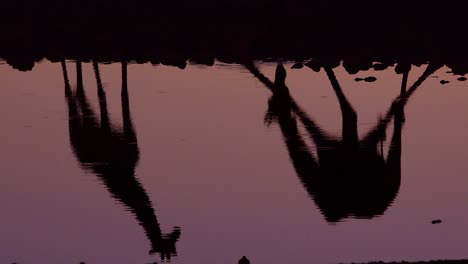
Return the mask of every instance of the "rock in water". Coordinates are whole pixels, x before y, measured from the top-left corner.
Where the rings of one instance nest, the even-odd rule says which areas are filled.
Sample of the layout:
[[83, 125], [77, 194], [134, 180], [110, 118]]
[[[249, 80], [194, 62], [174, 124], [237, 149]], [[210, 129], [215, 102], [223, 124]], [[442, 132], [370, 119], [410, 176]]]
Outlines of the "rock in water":
[[293, 64], [291, 68], [294, 69], [299, 69], [303, 68], [304, 65], [303, 64], [298, 62], [299, 63], [295, 63], [294, 66]]
[[378, 79], [376, 77], [370, 76], [371, 77], [367, 77], [363, 80], [366, 82], [374, 82]]

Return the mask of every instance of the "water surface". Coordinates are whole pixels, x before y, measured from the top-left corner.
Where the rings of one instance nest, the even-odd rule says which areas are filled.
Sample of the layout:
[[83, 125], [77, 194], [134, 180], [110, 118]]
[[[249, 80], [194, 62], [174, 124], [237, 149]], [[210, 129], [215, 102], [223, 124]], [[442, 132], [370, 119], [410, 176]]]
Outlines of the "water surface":
[[[128, 64], [129, 114], [123, 109], [121, 98], [121, 64], [99, 64], [110, 123], [120, 145], [133, 147], [122, 155], [110, 152], [109, 157], [125, 157], [118, 163], [128, 169], [126, 181], [139, 190], [130, 192], [110, 184], [101, 169], [109, 166], [81, 159], [76, 149], [84, 143], [72, 143], [69, 109], [61, 64], [43, 61], [30, 72], [21, 72], [0, 64], [0, 118], [2, 125], [0, 136], [1, 171], [0, 202], [2, 217], [0, 224], [0, 262], [5, 263], [147, 263], [160, 260], [159, 254], [150, 255], [151, 241], [137, 213], [144, 210], [157, 218], [162, 234], [170, 233], [179, 226], [181, 234], [175, 245], [177, 256], [172, 256], [171, 263], [235, 263], [244, 254], [254, 263], [323, 263], [466, 258], [467, 232], [465, 226], [468, 219], [466, 202], [468, 185], [467, 143], [464, 136], [468, 133], [466, 99], [468, 95], [467, 85], [442, 67], [426, 79], [411, 97], [405, 107], [401, 131], [401, 180], [397, 193], [383, 213], [361, 217], [351, 215], [329, 222], [320, 207], [303, 186], [293, 163], [278, 122], [266, 125], [264, 121], [271, 92], [245, 66], [217, 63], [213, 67], [189, 66], [184, 71], [174, 67]], [[363, 138], [385, 115], [400, 91], [402, 77], [391, 68], [385, 71], [369, 71], [350, 76], [341, 66], [334, 73], [347, 98], [357, 112], [359, 137]], [[340, 139], [342, 122], [340, 107], [325, 70], [317, 73], [308, 68], [290, 69], [291, 64], [286, 64], [287, 75], [286, 82], [298, 105], [326, 132]], [[101, 114], [93, 63], [82, 63], [83, 87], [99, 126]], [[385, 159], [392, 146], [395, 122], [392, 118], [386, 130], [386, 137], [381, 146]], [[71, 89], [77, 89], [75, 63], [71, 61], [66, 64]], [[275, 64], [262, 64], [257, 67], [272, 82], [275, 78]], [[317, 155], [317, 147], [309, 141], [306, 128], [298, 121], [298, 128], [312, 154]], [[426, 65], [410, 70], [408, 87], [422, 75]], [[125, 141], [125, 120], [130, 120], [135, 139]], [[143, 209], [127, 201], [148, 200]], [[376, 82], [354, 81], [369, 76], [376, 76]], [[442, 224], [432, 225], [432, 219], [442, 219]], [[451, 81], [445, 85], [439, 84], [442, 79]], [[338, 183], [336, 189], [347, 188]], [[133, 158], [124, 156], [133, 151]]]

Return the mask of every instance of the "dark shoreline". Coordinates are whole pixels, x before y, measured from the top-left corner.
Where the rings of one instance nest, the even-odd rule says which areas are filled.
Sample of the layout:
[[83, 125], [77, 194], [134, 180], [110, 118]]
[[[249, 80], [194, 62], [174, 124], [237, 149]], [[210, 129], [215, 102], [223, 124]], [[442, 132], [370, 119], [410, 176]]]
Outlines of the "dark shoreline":
[[427, 0], [380, 2], [365, 0], [348, 1], [264, 0], [251, 1], [203, 0], [154, 1], [146, 0], [127, 1], [93, 0], [71, 1], [47, 0], [41, 1], [21, 0], [2, 3], [0, 57], [15, 68], [22, 70], [31, 70], [34, 64], [45, 58], [54, 62], [66, 59], [83, 61], [116, 62], [123, 61], [172, 65], [183, 69], [188, 61], [211, 66], [215, 60], [230, 63], [244, 63], [252, 61], [283, 61], [306, 62], [313, 58], [323, 65], [332, 66], [341, 61], [349, 61], [356, 70], [367, 70], [371, 62], [377, 62], [419, 65], [429, 63], [445, 64], [461, 75], [468, 72], [468, 17], [465, 12], [468, 3], [453, 3]]

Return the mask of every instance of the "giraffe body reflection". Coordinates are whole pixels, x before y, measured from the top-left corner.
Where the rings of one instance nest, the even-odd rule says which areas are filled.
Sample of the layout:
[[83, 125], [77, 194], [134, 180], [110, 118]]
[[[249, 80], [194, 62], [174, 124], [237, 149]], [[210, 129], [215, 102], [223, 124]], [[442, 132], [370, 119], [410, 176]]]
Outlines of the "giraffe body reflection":
[[[338, 222], [350, 217], [369, 219], [383, 214], [397, 196], [401, 181], [401, 136], [404, 120], [404, 107], [409, 98], [427, 77], [437, 70], [439, 66], [429, 65], [423, 75], [406, 91], [406, 85], [409, 68], [404, 74], [400, 97], [394, 100], [390, 108], [383, 119], [362, 139], [358, 140], [357, 121], [357, 114], [345, 96], [331, 67], [324, 67], [339, 103], [342, 117], [342, 138], [336, 138], [325, 133], [308, 114], [304, 112], [290, 95], [286, 82], [286, 71], [282, 64], [277, 64], [274, 83], [265, 76], [252, 64], [246, 64], [247, 69], [268, 88], [273, 92], [268, 104], [268, 109], [265, 120], [267, 124], [278, 123], [292, 163], [301, 182], [327, 221], [331, 223]], [[394, 125], [389, 151], [386, 160], [379, 145], [385, 136], [385, 132], [392, 119]], [[299, 132], [298, 124], [300, 121], [318, 150], [316, 156], [309, 150], [304, 138]]]
[[76, 62], [77, 78], [76, 92], [72, 91], [68, 77], [66, 63], [62, 60], [62, 67], [65, 83], [65, 95], [68, 107], [69, 127], [70, 142], [75, 155], [83, 169], [93, 172], [105, 186], [114, 199], [125, 206], [134, 216], [138, 222], [142, 226], [151, 245], [150, 253], [159, 253], [162, 259], [169, 259], [176, 254], [176, 243], [180, 236], [180, 230], [177, 226], [169, 235], [162, 234], [160, 226], [150, 200], [144, 188], [135, 176], [135, 169], [139, 160], [139, 150], [135, 130], [131, 119], [127, 83], [127, 64], [122, 61], [122, 104], [123, 128], [119, 128], [111, 122], [107, 108], [106, 95], [102, 83], [98, 63], [94, 61], [93, 66], [96, 79], [100, 113], [99, 119], [90, 104], [86, 96], [82, 79], [82, 66], [80, 61]]

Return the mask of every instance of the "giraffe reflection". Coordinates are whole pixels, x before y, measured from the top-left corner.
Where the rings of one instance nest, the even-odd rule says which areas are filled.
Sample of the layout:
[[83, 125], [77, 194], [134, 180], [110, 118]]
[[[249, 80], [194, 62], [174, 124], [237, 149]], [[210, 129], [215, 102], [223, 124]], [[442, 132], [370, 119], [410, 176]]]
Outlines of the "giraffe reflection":
[[122, 92], [121, 96], [122, 102], [123, 130], [111, 123], [107, 108], [106, 96], [101, 80], [98, 63], [93, 63], [94, 71], [96, 79], [100, 113], [100, 123], [88, 101], [83, 86], [81, 62], [76, 62], [77, 80], [76, 92], [73, 92], [70, 86], [65, 61], [62, 61], [62, 67], [65, 84], [65, 92], [69, 116], [69, 132], [72, 149], [82, 168], [93, 172], [105, 186], [115, 200], [127, 207], [142, 227], [151, 245], [150, 253], [159, 253], [162, 259], [169, 259], [176, 254], [176, 243], [181, 233], [177, 226], [169, 235], [163, 235], [150, 200], [144, 188], [135, 176], [135, 169], [139, 159], [139, 152], [136, 135], [130, 115], [127, 82], [127, 64], [122, 61]]
[[[429, 65], [421, 77], [407, 91], [406, 82], [410, 67], [404, 72], [401, 92], [399, 97], [395, 99], [383, 119], [362, 139], [358, 140], [357, 121], [357, 114], [345, 96], [332, 69], [325, 67], [325, 71], [339, 102], [342, 118], [342, 138], [335, 138], [325, 133], [300, 107], [289, 94], [289, 90], [285, 83], [286, 71], [282, 64], [277, 64], [274, 83], [266, 77], [252, 64], [247, 64], [246, 68], [273, 93], [268, 103], [268, 109], [265, 120], [267, 124], [278, 123], [292, 163], [301, 182], [327, 221], [334, 224], [348, 217], [369, 219], [383, 214], [396, 198], [400, 187], [401, 177], [401, 134], [404, 121], [404, 107], [409, 98], [425, 79], [437, 70], [441, 66]], [[382, 150], [378, 147], [385, 136], [385, 131], [392, 120], [394, 120], [393, 133], [388, 154], [386, 160]], [[298, 121], [302, 123], [310, 138], [317, 148], [317, 157], [310, 151], [298, 129]]]

